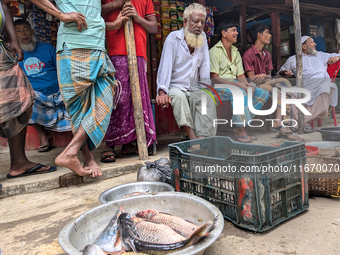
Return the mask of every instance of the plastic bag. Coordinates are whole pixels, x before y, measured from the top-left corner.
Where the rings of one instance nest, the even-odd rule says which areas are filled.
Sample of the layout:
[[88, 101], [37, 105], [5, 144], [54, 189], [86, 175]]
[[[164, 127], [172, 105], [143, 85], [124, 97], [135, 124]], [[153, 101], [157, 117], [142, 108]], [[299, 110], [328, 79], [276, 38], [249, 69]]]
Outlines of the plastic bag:
[[171, 184], [171, 176], [170, 163], [168, 159], [164, 157], [160, 158], [160, 159], [153, 162], [148, 161], [144, 163], [147, 164], [143, 166], [138, 170], [137, 175], [137, 181], [156, 181]]

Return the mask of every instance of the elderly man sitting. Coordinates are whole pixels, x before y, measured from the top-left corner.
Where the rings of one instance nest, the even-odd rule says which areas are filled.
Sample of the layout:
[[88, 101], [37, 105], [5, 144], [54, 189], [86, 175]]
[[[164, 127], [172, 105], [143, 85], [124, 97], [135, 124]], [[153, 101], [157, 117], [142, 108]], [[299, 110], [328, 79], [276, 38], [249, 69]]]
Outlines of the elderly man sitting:
[[[308, 36], [303, 36], [301, 40], [302, 44], [303, 78], [303, 86], [311, 92], [311, 99], [306, 103], [305, 107], [312, 115], [305, 115], [304, 121], [305, 123], [304, 132], [309, 133], [314, 131], [311, 126], [306, 124], [315, 119], [324, 118], [328, 115], [329, 106], [336, 106], [338, 102], [338, 90], [336, 84], [332, 83], [328, 73], [327, 72], [327, 64], [333, 64], [340, 60], [340, 54], [331, 54], [322, 52], [318, 52], [315, 48], [316, 44], [313, 39]], [[296, 56], [294, 55], [288, 59], [286, 63], [281, 67], [280, 72], [281, 75], [290, 75], [294, 74], [296, 77]], [[296, 121], [298, 118], [298, 109], [294, 104], [292, 107], [292, 116]], [[296, 132], [296, 127], [291, 129]]]
[[24, 70], [33, 88], [36, 95], [36, 100], [33, 106], [33, 113], [29, 124], [32, 124], [39, 133], [40, 139], [40, 146], [38, 150], [40, 152], [46, 152], [50, 150], [49, 140], [51, 136], [44, 130], [46, 129], [61, 132], [72, 130], [68, 114], [65, 108], [59, 89], [56, 65], [56, 49], [50, 44], [42, 42], [37, 42], [30, 24], [24, 20], [16, 20], [14, 23], [16, 33], [24, 53], [24, 61], [19, 63], [20, 67]]
[[[194, 139], [202, 137], [215, 136], [217, 128], [212, 124], [216, 118], [216, 108], [211, 97], [197, 87], [198, 76], [204, 83], [209, 83], [210, 69], [209, 56], [208, 47], [205, 34], [203, 31], [206, 15], [206, 10], [201, 4], [193, 3], [184, 10], [184, 28], [178, 31], [171, 32], [165, 41], [157, 76], [158, 94], [156, 101], [158, 104], [163, 106], [171, 104], [176, 121], [179, 127], [183, 128], [190, 139]], [[203, 96], [207, 97], [206, 114], [202, 114], [202, 100]]]

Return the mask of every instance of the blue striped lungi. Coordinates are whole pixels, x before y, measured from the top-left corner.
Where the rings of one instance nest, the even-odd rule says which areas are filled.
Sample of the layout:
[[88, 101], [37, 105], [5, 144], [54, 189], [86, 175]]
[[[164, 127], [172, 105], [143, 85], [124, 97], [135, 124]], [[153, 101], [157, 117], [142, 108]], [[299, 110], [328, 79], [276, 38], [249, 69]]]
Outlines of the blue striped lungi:
[[88, 141], [90, 149], [93, 150], [99, 147], [106, 133], [110, 120], [111, 113], [113, 108], [113, 98], [116, 81], [114, 77], [115, 70], [109, 58], [103, 51], [86, 49], [75, 49], [69, 50], [64, 43], [64, 49], [57, 53], [57, 63], [58, 77], [60, 89], [66, 108], [70, 116], [73, 133], [77, 131], [81, 124], [89, 137]]

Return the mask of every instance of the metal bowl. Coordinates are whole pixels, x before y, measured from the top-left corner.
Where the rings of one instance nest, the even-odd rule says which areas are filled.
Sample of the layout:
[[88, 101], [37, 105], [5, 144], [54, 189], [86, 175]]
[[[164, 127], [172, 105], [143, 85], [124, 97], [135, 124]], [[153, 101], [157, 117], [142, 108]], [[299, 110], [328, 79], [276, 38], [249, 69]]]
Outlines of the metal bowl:
[[123, 207], [124, 211], [134, 215], [137, 211], [151, 209], [169, 213], [186, 219], [200, 225], [218, 216], [214, 230], [205, 238], [195, 245], [179, 251], [171, 253], [173, 255], [185, 254], [190, 255], [197, 254], [202, 255], [207, 248], [218, 238], [222, 231], [224, 226], [224, 220], [221, 212], [215, 206], [203, 199], [190, 194], [178, 192], [165, 192], [154, 195], [145, 195], [118, 200], [111, 203], [103, 204], [90, 210], [79, 217], [75, 220], [67, 224], [61, 231], [58, 238], [59, 243], [66, 253], [74, 255], [82, 255], [81, 251], [87, 244], [91, 244], [99, 234], [107, 225], [119, 207]]
[[102, 193], [99, 197], [99, 201], [104, 204], [113, 201], [117, 200], [122, 199], [124, 195], [129, 194], [135, 192], [145, 192], [149, 191], [151, 193], [166, 192], [175, 191], [173, 187], [170, 185], [166, 183], [158, 182], [133, 182], [131, 183], [125, 184], [114, 187], [107, 190]]

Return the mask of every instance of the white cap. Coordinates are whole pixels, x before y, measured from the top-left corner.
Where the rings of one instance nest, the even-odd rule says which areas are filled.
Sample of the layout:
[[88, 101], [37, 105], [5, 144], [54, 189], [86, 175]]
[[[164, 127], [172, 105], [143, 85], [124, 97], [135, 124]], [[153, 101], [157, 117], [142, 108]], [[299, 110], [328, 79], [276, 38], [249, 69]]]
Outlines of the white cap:
[[307, 39], [312, 38], [309, 36], [302, 36], [301, 39], [301, 43], [302, 45], [305, 41], [306, 42]]

